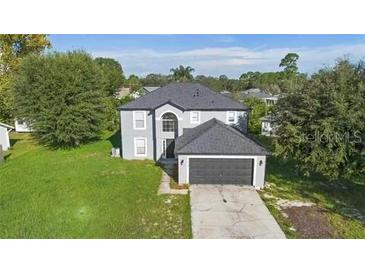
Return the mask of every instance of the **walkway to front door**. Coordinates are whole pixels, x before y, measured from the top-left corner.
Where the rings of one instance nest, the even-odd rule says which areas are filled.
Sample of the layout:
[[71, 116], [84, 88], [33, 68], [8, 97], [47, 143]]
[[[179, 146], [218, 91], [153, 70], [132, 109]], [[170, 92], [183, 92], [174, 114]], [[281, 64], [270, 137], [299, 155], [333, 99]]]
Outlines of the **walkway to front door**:
[[272, 239], [277, 238], [284, 239], [285, 235], [257, 193], [254, 188], [234, 185], [190, 185], [190, 198], [193, 238], [207, 238], [211, 239], [238, 238], [259, 238]]

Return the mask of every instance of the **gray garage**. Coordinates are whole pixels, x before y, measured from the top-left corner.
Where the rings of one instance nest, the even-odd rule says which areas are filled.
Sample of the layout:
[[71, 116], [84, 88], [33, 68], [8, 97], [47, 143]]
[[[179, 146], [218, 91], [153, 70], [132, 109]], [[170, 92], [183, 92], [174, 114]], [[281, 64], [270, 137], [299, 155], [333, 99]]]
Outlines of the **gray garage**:
[[252, 185], [253, 181], [253, 159], [239, 159], [205, 158], [192, 158], [189, 163], [190, 165], [189, 180], [190, 184], [233, 184]]
[[213, 119], [201, 125], [191, 129], [184, 130], [184, 134], [176, 139], [175, 152], [178, 156], [178, 165], [179, 183], [202, 184], [219, 184], [250, 185], [260, 189], [264, 186], [265, 178], [265, 168], [267, 151], [263, 147], [246, 135], [234, 128], [215, 119]]

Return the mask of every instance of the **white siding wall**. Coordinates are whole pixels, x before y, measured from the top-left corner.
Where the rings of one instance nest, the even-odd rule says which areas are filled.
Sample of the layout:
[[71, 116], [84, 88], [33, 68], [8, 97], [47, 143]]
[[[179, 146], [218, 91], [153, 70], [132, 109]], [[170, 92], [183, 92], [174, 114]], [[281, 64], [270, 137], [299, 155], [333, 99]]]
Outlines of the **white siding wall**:
[[28, 124], [24, 122], [25, 123], [19, 124], [17, 119], [16, 121], [15, 119], [15, 131], [18, 132], [32, 132], [32, 130]]
[[[152, 135], [153, 133], [152, 114], [148, 111], [146, 111], [146, 129], [134, 129], [133, 122], [133, 111], [121, 111], [121, 131], [122, 141], [121, 139], [122, 147], [122, 154], [123, 158], [128, 159], [149, 159], [153, 160], [153, 139]], [[134, 145], [134, 138], [138, 137], [147, 138], [147, 156], [135, 156]]]
[[0, 145], [2, 145], [3, 152], [9, 149], [10, 147], [10, 142], [8, 133], [8, 129], [6, 127], [0, 126]]
[[[154, 159], [153, 125], [155, 128], [155, 137], [156, 159], [159, 160], [162, 156], [162, 139], [174, 139], [175, 137], [173, 132], [162, 132], [162, 122], [161, 118], [164, 113], [171, 112], [177, 116], [178, 122], [178, 136], [183, 135], [183, 128], [193, 128], [213, 118], [215, 118], [227, 124], [227, 111], [200, 111], [200, 123], [198, 124], [190, 122], [190, 111], [183, 111], [172, 105], [166, 104], [152, 112], [146, 110], [147, 125], [145, 130], [133, 130], [133, 110], [125, 110], [121, 111], [122, 147], [122, 156], [126, 159], [141, 159], [141, 157], [134, 156], [134, 137], [146, 137], [148, 145], [147, 150], [148, 150], [147, 157], [149, 159]], [[243, 111], [237, 111], [237, 123], [245, 133], [247, 130], [247, 112]]]

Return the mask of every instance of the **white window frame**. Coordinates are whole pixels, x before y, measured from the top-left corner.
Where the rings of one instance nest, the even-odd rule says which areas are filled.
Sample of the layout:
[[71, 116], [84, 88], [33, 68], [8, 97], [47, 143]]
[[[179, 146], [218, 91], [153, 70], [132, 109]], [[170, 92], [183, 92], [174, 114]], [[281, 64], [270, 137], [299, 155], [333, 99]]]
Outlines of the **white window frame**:
[[[201, 115], [200, 111], [191, 111], [190, 114], [190, 123], [193, 124], [200, 124], [200, 119], [201, 121], [200, 116]], [[198, 117], [198, 121], [193, 121], [193, 113], [197, 113]]]
[[[237, 112], [235, 111], [227, 111], [226, 116], [226, 120], [227, 124], [233, 124], [237, 123]], [[229, 121], [230, 112], [231, 113], [235, 114], [234, 115], [234, 121], [232, 122]]]
[[[136, 130], [145, 130], [146, 128], [146, 111], [133, 111], [133, 129]], [[139, 112], [143, 113], [144, 121], [144, 126], [145, 127], [141, 128], [136, 127], [136, 113]]]
[[[135, 137], [134, 140], [134, 156], [137, 157], [143, 157], [147, 156], [147, 138], [145, 137]], [[138, 140], [144, 140], [145, 146], [145, 153], [143, 154], [137, 154], [137, 143], [136, 141]]]

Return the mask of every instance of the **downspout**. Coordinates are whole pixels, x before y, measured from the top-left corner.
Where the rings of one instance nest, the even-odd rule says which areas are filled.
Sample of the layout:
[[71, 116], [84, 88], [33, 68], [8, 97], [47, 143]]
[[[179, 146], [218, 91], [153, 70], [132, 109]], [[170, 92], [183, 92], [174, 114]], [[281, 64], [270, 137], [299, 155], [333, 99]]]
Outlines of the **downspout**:
[[153, 141], [153, 159], [156, 163], [157, 159], [156, 146], [156, 125], [155, 110], [151, 110], [152, 116], [153, 138], [152, 137]]
[[122, 142], [123, 144], [122, 133], [122, 111], [119, 109], [118, 108], [120, 121], [119, 123], [120, 131], [120, 157], [123, 158], [123, 146]]

